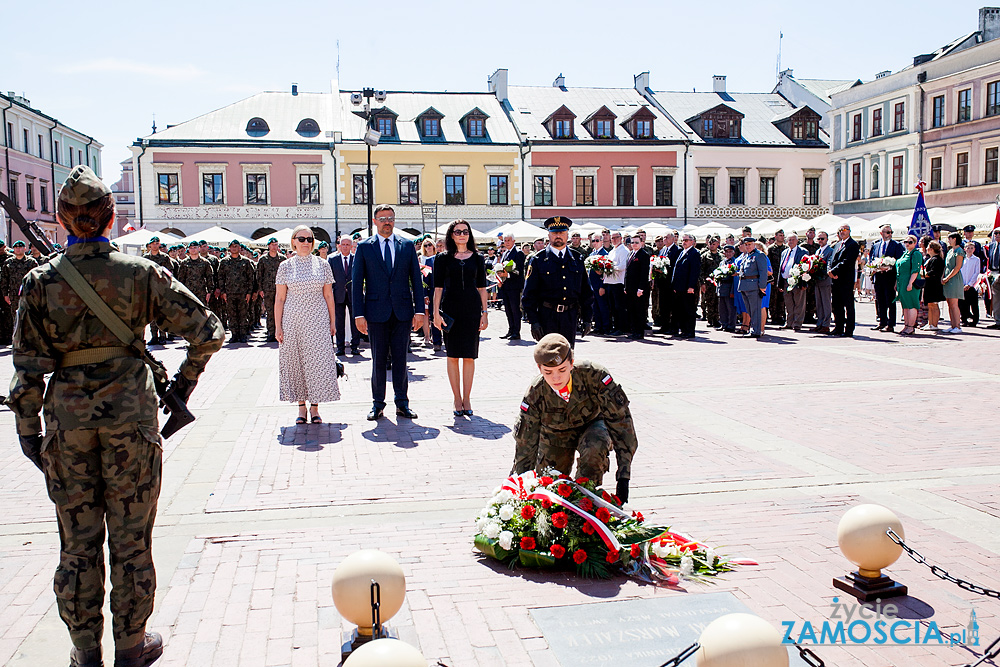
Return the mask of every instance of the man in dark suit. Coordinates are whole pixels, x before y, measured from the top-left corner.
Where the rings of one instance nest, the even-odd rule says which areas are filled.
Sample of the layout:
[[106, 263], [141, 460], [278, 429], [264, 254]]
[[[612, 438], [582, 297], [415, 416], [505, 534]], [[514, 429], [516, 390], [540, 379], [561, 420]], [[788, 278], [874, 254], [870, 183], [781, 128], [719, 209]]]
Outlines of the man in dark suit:
[[785, 232], [780, 228], [774, 235], [774, 243], [767, 248], [767, 256], [772, 268], [772, 276], [770, 280], [772, 287], [771, 300], [769, 310], [771, 323], [779, 326], [784, 325], [786, 321], [784, 294], [784, 286], [780, 281], [780, 272], [774, 269], [780, 266], [782, 256], [788, 247], [785, 243]]
[[496, 270], [497, 276], [503, 281], [498, 290], [498, 295], [502, 298], [508, 325], [508, 331], [500, 337], [511, 340], [521, 340], [520, 332], [522, 319], [520, 302], [524, 283], [524, 273], [525, 255], [517, 246], [514, 235], [509, 233], [503, 236], [503, 250], [500, 256], [498, 265], [501, 267], [511, 260], [514, 264], [513, 272], [508, 272], [501, 269]]
[[833, 254], [828, 269], [829, 276], [833, 279], [832, 290], [832, 304], [834, 319], [834, 328], [831, 335], [843, 337], [852, 337], [855, 329], [855, 312], [854, 289], [857, 265], [860, 249], [858, 243], [851, 238], [850, 226], [845, 224], [838, 228], [838, 242], [834, 245]]
[[[895, 268], [889, 269], [877, 269], [873, 274], [876, 308], [878, 319], [878, 323], [872, 330], [893, 332], [896, 320], [896, 275]], [[870, 261], [875, 262], [887, 257], [895, 260], [902, 256], [905, 251], [902, 244], [892, 239], [892, 226], [884, 225], [880, 230], [881, 239], [873, 245], [870, 254]]]
[[660, 332], [669, 335], [677, 335], [679, 327], [679, 323], [675, 321], [675, 296], [672, 286], [672, 273], [682, 249], [676, 243], [676, 233], [670, 231], [664, 234], [664, 245], [658, 252], [658, 256], [667, 257], [670, 261], [669, 274], [665, 276], [656, 276], [654, 280], [657, 289], [659, 321]]
[[650, 257], [644, 246], [642, 239], [637, 235], [631, 238], [631, 250], [626, 265], [624, 280], [624, 286], [626, 297], [626, 304], [630, 325], [630, 339], [640, 340], [644, 338], [649, 302], [650, 283], [649, 285]]
[[409, 408], [407, 392], [408, 382], [406, 363], [409, 329], [418, 330], [422, 327], [425, 310], [421, 271], [413, 244], [393, 235], [395, 217], [394, 209], [387, 205], [380, 205], [374, 209], [374, 223], [379, 233], [357, 244], [352, 272], [352, 300], [356, 325], [360, 333], [370, 335], [373, 362], [372, 381], [373, 407], [367, 418], [372, 422], [382, 417], [385, 404], [386, 365], [391, 351], [392, 359], [392, 381], [397, 415], [412, 419], [418, 415]]
[[673, 324], [678, 330], [677, 337], [686, 339], [695, 337], [697, 301], [699, 288], [700, 270], [700, 256], [697, 250], [695, 237], [690, 234], [682, 234], [682, 248], [673, 264], [671, 280], [671, 286], [674, 296], [674, 313]]
[[354, 317], [354, 310], [352, 306], [352, 275], [354, 259], [352, 252], [353, 244], [350, 236], [341, 236], [338, 240], [337, 247], [338, 251], [328, 257], [334, 278], [334, 292], [336, 327], [336, 352], [338, 356], [345, 354], [345, 309], [350, 317], [351, 339], [351, 347], [352, 355], [359, 355], [360, 333], [357, 328]]

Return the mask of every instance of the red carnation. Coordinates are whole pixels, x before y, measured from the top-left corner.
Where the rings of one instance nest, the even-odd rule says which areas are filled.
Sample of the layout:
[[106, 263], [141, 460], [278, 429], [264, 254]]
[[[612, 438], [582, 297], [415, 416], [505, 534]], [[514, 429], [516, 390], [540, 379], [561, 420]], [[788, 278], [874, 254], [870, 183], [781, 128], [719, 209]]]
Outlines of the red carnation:
[[633, 544], [630, 548], [630, 555], [632, 558], [636, 558], [640, 556], [641, 552], [641, 548], [639, 544]]
[[602, 489], [601, 492], [602, 499], [606, 501], [607, 502], [612, 502], [612, 496], [608, 494], [608, 492]]
[[566, 551], [565, 547], [558, 544], [554, 544], [550, 546], [550, 551], [554, 558], [561, 559], [565, 555]]
[[609, 563], [616, 563], [619, 559], [619, 550], [609, 550], [606, 556], [606, 561]]
[[560, 484], [557, 488], [557, 493], [563, 497], [567, 498], [571, 495], [572, 491], [571, 487], [565, 484]]
[[526, 550], [534, 550], [536, 547], [536, 542], [534, 538], [529, 536], [521, 537], [520, 544], [520, 548]]
[[589, 523], [584, 523], [583, 527], [582, 528], [583, 532], [588, 535], [593, 535], [595, 531], [594, 527]]
[[548, 476], [542, 476], [540, 482], [541, 480], [541, 484], [547, 486], [553, 483], [554, 479], [552, 477]]
[[636, 521], [640, 523], [644, 522], [644, 518], [641, 512], [637, 512], [636, 511], [635, 516]]
[[587, 559], [587, 553], [583, 549], [579, 549], [573, 553], [573, 558], [574, 562], [578, 565], [584, 563]]
[[576, 479], [576, 483], [579, 484], [585, 484], [589, 482], [589, 478], [585, 477], [580, 477]]
[[549, 509], [551, 508], [553, 504], [548, 498], [544, 497], [540, 500], [542, 507], [545, 509]]
[[571, 479], [570, 478], [567, 474], [560, 474], [557, 478], [563, 480], [567, 479]]
[[551, 521], [553, 526], [559, 529], [565, 528], [568, 524], [568, 515], [564, 512], [558, 512], [553, 515]]
[[527, 504], [522, 507], [521, 512], [521, 517], [526, 520], [530, 520], [536, 515], [536, 510], [534, 506], [529, 504]]
[[609, 510], [603, 507], [602, 507], [597, 510], [596, 515], [597, 518], [604, 523], [606, 523], [610, 520], [611, 516]]
[[583, 510], [589, 512], [593, 507], [592, 501], [587, 498], [584, 498], [579, 501], [578, 506]]

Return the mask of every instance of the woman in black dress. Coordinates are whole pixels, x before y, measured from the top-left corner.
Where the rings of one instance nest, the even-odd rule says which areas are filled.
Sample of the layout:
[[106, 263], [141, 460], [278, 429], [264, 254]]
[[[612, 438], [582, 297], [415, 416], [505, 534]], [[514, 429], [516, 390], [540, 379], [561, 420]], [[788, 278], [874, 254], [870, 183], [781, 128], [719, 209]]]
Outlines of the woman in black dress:
[[443, 334], [447, 357], [447, 369], [454, 400], [454, 413], [456, 417], [473, 415], [470, 398], [479, 346], [479, 332], [487, 328], [487, 281], [484, 257], [477, 252], [470, 225], [464, 220], [455, 220], [449, 225], [445, 239], [446, 251], [436, 256], [433, 267], [434, 296], [433, 301], [434, 326], [444, 331], [445, 325], [444, 314], [453, 320], [449, 329]]
[[942, 257], [942, 249], [939, 241], [930, 241], [928, 245], [929, 255], [924, 263], [924, 270], [925, 284], [923, 294], [923, 299], [928, 308], [928, 324], [924, 327], [924, 331], [938, 331], [938, 322], [940, 317], [939, 302], [945, 300], [942, 282], [945, 267], [945, 263]]

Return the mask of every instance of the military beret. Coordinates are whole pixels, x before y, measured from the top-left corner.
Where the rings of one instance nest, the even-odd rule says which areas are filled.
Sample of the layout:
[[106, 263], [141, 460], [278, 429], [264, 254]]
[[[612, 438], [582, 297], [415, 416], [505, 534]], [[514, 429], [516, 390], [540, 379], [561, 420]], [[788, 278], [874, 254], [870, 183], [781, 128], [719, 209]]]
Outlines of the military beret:
[[193, 241], [188, 244], [188, 248], [195, 247], [199, 247], [200, 245], [197, 241]]
[[321, 241], [316, 249], [329, 248], [329, 244], [325, 241]]
[[278, 240], [274, 237], [268, 238], [267, 245], [269, 245], [272, 243], [278, 243]]
[[160, 242], [160, 238], [158, 236], [155, 236], [151, 237], [148, 243]]
[[550, 232], [556, 232], [567, 231], [572, 224], [572, 220], [564, 216], [555, 216], [549, 218], [544, 221], [543, 226]]
[[726, 244], [723, 248], [724, 252], [726, 250], [731, 250], [736, 253], [736, 248], [734, 245], [730, 244]]
[[229, 246], [230, 248], [235, 245], [237, 246], [241, 246], [242, 245], [239, 240], [234, 239], [230, 242]]
[[0, 239], [0, 247], [5, 247], [5, 245], [6, 245], [4, 240]]
[[352, 235], [352, 239], [355, 240], [360, 240], [362, 237], [360, 233], [361, 232], [357, 232]]
[[204, 246], [208, 246], [208, 245], [207, 241], [203, 240], [199, 240], [201, 241], [198, 241], [199, 245]]
[[975, 226], [971, 224], [964, 226], [962, 231], [967, 232], [974, 232], [975, 230]]
[[26, 245], [24, 241], [22, 240], [17, 240], [10, 246], [15, 248], [18, 247], [25, 247]]
[[546, 335], [539, 340], [534, 349], [533, 356], [536, 364], [543, 366], [554, 367], [558, 366], [572, 358], [572, 350], [568, 341], [562, 334], [553, 333]]
[[70, 173], [64, 183], [59, 195], [59, 201], [72, 205], [81, 206], [91, 203], [111, 194], [111, 190], [100, 180], [90, 167], [83, 165], [77, 165]]

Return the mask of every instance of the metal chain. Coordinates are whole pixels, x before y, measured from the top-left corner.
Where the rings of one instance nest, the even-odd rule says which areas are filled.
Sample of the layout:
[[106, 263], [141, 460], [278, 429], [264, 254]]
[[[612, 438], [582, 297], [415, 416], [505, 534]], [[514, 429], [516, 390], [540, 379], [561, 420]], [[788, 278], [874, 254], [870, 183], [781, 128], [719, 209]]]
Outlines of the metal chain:
[[809, 649], [802, 646], [794, 642], [793, 643], [798, 650], [801, 658], [805, 663], [811, 667], [825, 667], [825, 662], [817, 655]]
[[683, 650], [683, 651], [673, 658], [662, 664], [660, 667], [676, 667], [682, 663], [685, 660], [693, 655], [700, 647], [700, 643], [696, 642]]
[[900, 546], [916, 563], [926, 565], [935, 576], [955, 584], [961, 588], [977, 594], [1000, 599], [1000, 591], [989, 589], [971, 582], [956, 577], [950, 574], [942, 567], [928, 564], [925, 557], [904, 543], [902, 539], [891, 527], [886, 532], [887, 536], [896, 544]]
[[964, 667], [977, 667], [988, 660], [992, 660], [1000, 656], [1000, 637], [997, 637], [987, 648], [983, 656], [974, 663], [968, 664]]

